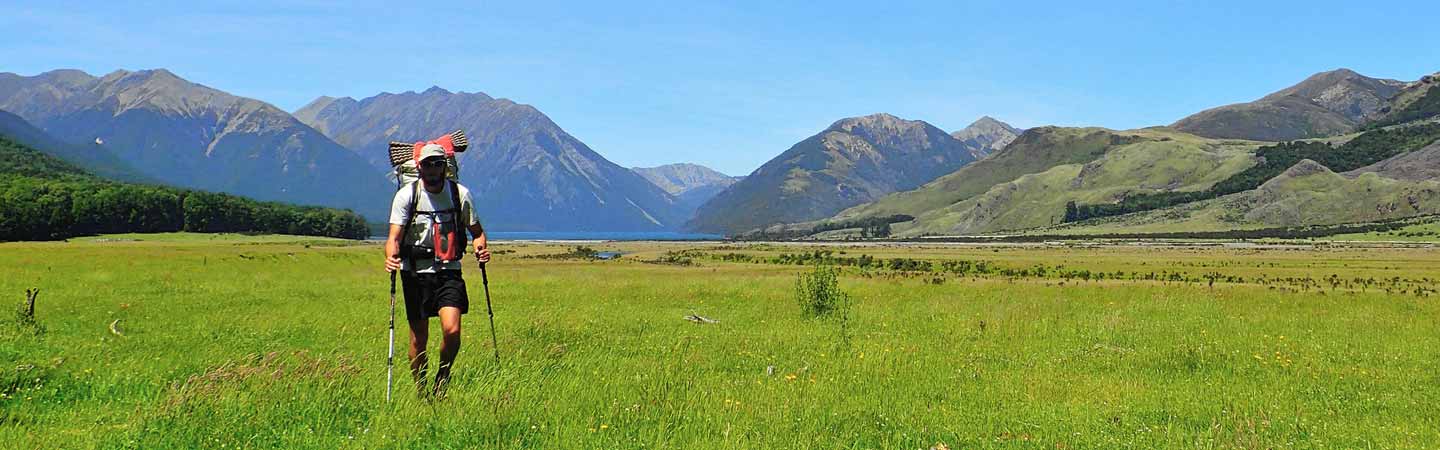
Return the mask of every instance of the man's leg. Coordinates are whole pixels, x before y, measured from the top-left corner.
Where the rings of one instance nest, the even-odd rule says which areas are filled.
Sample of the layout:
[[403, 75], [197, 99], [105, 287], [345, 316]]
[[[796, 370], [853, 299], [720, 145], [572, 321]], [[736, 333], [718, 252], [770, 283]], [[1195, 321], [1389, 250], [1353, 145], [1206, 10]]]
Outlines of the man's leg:
[[427, 374], [428, 360], [426, 351], [428, 340], [428, 319], [408, 320], [410, 331], [410, 343], [409, 354], [411, 371], [419, 393], [423, 395], [428, 394], [426, 387], [428, 379]]
[[443, 338], [440, 351], [441, 362], [437, 371], [435, 388], [437, 394], [443, 394], [449, 380], [453, 363], [458, 353], [461, 342], [461, 312], [459, 308], [447, 306], [440, 308], [439, 313]]

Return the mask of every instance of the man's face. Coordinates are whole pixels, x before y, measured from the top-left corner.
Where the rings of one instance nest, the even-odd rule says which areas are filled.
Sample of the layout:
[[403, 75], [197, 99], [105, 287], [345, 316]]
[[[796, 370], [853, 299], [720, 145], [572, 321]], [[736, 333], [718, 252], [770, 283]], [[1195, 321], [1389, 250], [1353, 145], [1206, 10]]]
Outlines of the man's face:
[[445, 175], [446, 167], [446, 160], [442, 157], [432, 157], [421, 161], [419, 171], [419, 175], [423, 182], [428, 186], [435, 186], [442, 182]]

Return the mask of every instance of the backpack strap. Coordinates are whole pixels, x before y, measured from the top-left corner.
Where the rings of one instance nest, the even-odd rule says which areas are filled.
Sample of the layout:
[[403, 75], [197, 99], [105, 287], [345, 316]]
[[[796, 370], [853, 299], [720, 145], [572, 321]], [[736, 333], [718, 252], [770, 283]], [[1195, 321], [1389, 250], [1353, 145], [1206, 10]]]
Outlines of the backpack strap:
[[410, 241], [408, 236], [410, 227], [416, 214], [416, 209], [418, 206], [418, 188], [419, 180], [410, 183], [411, 191], [411, 197], [409, 204], [408, 212], [402, 227], [402, 231], [401, 252], [405, 261], [409, 263], [412, 271], [416, 269], [413, 259], [413, 253], [412, 248], [414, 243]]
[[461, 249], [457, 260], [463, 259], [467, 243], [468, 229], [465, 225], [461, 217], [464, 216], [464, 209], [460, 199], [457, 182], [453, 180], [449, 180], [452, 204], [456, 212], [454, 218], [458, 229], [456, 234], [459, 247]]

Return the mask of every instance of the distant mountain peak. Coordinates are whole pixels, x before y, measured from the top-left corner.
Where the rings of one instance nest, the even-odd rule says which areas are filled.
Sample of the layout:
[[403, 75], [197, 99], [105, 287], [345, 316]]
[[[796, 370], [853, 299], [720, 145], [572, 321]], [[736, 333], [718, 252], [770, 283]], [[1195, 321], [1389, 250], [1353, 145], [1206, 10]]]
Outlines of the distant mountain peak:
[[321, 96], [302, 107], [302, 109], [309, 108], [323, 108], [335, 103], [345, 103], [356, 102], [352, 97], [337, 97]]
[[371, 97], [359, 100], [362, 102], [393, 97], [406, 99], [416, 97], [441, 100], [448, 99], [456, 99], [492, 101], [505, 99], [497, 99], [481, 91], [470, 92], [460, 91], [451, 91], [437, 85], [432, 85], [431, 87], [419, 92], [412, 90], [408, 90], [397, 93], [393, 93], [388, 91], [382, 91]]
[[636, 167], [631, 169], [636, 170], [652, 170], [656, 169], [667, 170], [691, 170], [700, 171], [708, 173], [712, 173], [719, 176], [727, 176], [704, 165], [693, 163], [683, 163], [673, 163], [650, 167]]
[[1387, 98], [1406, 84], [1397, 80], [1370, 78], [1349, 69], [1341, 68], [1312, 75], [1295, 85], [1268, 95], [1262, 99], [1273, 99], [1278, 97], [1294, 95], [1306, 98], [1319, 103], [1322, 107], [1339, 112], [1345, 113], [1344, 109], [1351, 105], [1345, 104], [1326, 104], [1326, 99], [1320, 97], [1328, 95], [1333, 97], [1337, 95], [1334, 91], [1338, 89], [1349, 89], [1367, 92], [1381, 92], [1373, 95], [1378, 97]]
[[977, 149], [975, 156], [981, 158], [1003, 148], [1022, 134], [1023, 130], [1017, 129], [1002, 121], [993, 118], [987, 115], [978, 119], [965, 128], [950, 134], [955, 138]]
[[631, 169], [669, 193], [673, 195], [679, 195], [694, 188], [720, 183], [727, 186], [740, 177], [732, 177], [705, 166], [691, 163], [675, 163], [652, 167], [636, 167]]
[[928, 124], [922, 121], [916, 120], [908, 120], [886, 113], [876, 113], [870, 115], [846, 118], [838, 120], [831, 125], [828, 129], [835, 130], [851, 131], [857, 128], [883, 129], [896, 130], [923, 126]]
[[903, 119], [890, 114], [878, 114], [840, 119], [821, 132], [799, 142], [701, 206], [689, 225], [692, 229], [709, 232], [740, 233], [781, 223], [803, 222], [830, 216], [843, 209], [901, 190], [909, 190], [975, 161], [975, 149], [924, 121]]
[[328, 134], [329, 130], [324, 127], [326, 122], [320, 119], [327, 115], [344, 114], [357, 107], [358, 102], [350, 97], [342, 97], [338, 98], [326, 96], [321, 96], [295, 111], [293, 115], [296, 119], [315, 128], [323, 134]]
[[177, 75], [165, 68], [156, 68], [154, 69], [147, 69], [136, 72], [137, 75], [149, 77], [154, 77], [180, 79]]
[[1018, 135], [1023, 131], [1004, 122], [989, 116], [983, 116], [973, 122], [964, 129], [958, 131], [955, 133], [978, 133], [988, 131], [1001, 130]]
[[990, 127], [994, 127], [1003, 128], [1012, 131], [1020, 131], [1007, 123], [999, 120], [987, 115], [981, 117], [969, 125], [967, 128]]
[[1350, 132], [1360, 125], [1384, 115], [1390, 108], [1392, 99], [1408, 84], [1397, 80], [1369, 78], [1345, 67], [1314, 74], [1294, 85], [1267, 95], [1255, 101], [1215, 107], [1186, 117], [1172, 124], [1172, 128], [1205, 137], [1270, 141], [1279, 141], [1330, 136]]
[[301, 124], [286, 112], [263, 101], [234, 95], [181, 77], [166, 69], [158, 68], [136, 71], [118, 70], [96, 80], [77, 95], [93, 98], [104, 98], [114, 101], [114, 115], [137, 109], [151, 110], [164, 114], [175, 114], [188, 117], [199, 117], [212, 113], [217, 114], [222, 121], [241, 119], [257, 127], [248, 131], [259, 131], [265, 129], [285, 129]]
[[39, 74], [35, 78], [41, 79], [54, 82], [66, 82], [70, 83], [85, 82], [92, 81], [95, 77], [83, 71], [76, 69], [58, 69]]
[[731, 177], [702, 165], [690, 163], [676, 163], [647, 168], [641, 167], [632, 168], [633, 171], [663, 190], [676, 197], [678, 206], [686, 219], [691, 218], [697, 208], [730, 186], [743, 179], [745, 177]]

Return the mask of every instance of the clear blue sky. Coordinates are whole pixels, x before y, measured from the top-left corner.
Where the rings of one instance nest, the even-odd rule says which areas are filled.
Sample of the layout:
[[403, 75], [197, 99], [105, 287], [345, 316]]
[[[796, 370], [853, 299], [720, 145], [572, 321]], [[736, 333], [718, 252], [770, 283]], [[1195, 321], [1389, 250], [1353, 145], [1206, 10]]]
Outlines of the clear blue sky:
[[298, 1], [195, 5], [202, 2], [4, 2], [1, 17], [0, 70], [28, 75], [58, 68], [78, 68], [98, 75], [117, 69], [167, 68], [187, 79], [294, 110], [319, 95], [365, 97], [381, 92], [420, 91], [434, 84], [452, 90], [477, 91], [533, 105], [604, 156], [624, 166], [693, 162], [741, 175], [840, 118], [882, 112], [926, 121], [950, 132], [985, 114], [1022, 127], [1053, 124], [1129, 128], [1165, 124], [1210, 106], [1252, 100], [1318, 72], [1344, 66], [1370, 76], [1411, 80], [1440, 69], [1440, 8], [1432, 2], [1163, 2], [1090, 4], [1086, 2], [672, 2], [488, 2], [400, 7], [385, 3]]

